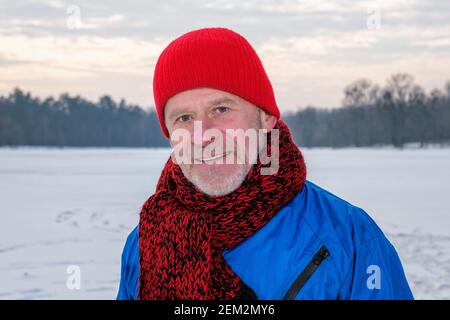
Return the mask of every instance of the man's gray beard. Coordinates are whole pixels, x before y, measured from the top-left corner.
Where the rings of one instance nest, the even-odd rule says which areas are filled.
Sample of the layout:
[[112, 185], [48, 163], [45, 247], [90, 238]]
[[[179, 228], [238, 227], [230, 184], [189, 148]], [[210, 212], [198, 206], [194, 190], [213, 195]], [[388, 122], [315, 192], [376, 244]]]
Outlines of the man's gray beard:
[[[199, 179], [198, 175], [187, 173], [184, 169], [182, 165], [181, 167], [182, 171], [186, 178], [198, 189], [203, 193], [209, 196], [223, 196], [231, 193], [240, 187], [240, 186], [244, 181], [253, 164], [243, 164], [238, 166], [237, 172], [231, 176], [219, 177], [215, 175], [213, 171], [209, 171], [207, 177], [203, 179]], [[214, 183], [217, 179], [221, 179], [219, 184]]]
[[[238, 170], [233, 176], [218, 177], [215, 173], [213, 169], [208, 171], [207, 178], [205, 179], [200, 179], [197, 175], [190, 173], [185, 170], [184, 166], [180, 166], [185, 177], [198, 189], [205, 194], [209, 196], [223, 196], [233, 192], [234, 191], [239, 188], [246, 178], [248, 173], [254, 164], [250, 163], [247, 163], [238, 165]], [[258, 155], [260, 155], [263, 148], [267, 148], [267, 144], [265, 140], [263, 143], [258, 149]], [[219, 185], [211, 183], [216, 181], [219, 178], [221, 183]], [[227, 165], [226, 163], [221, 165]]]

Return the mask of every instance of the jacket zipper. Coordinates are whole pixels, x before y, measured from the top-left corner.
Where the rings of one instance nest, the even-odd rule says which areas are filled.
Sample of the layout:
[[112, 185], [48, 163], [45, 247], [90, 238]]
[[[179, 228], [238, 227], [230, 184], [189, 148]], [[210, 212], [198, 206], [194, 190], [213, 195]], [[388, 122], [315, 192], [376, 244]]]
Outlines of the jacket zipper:
[[287, 292], [282, 300], [294, 300], [298, 293], [310, 278], [320, 265], [330, 254], [328, 250], [324, 245], [317, 252], [305, 268], [296, 279]]

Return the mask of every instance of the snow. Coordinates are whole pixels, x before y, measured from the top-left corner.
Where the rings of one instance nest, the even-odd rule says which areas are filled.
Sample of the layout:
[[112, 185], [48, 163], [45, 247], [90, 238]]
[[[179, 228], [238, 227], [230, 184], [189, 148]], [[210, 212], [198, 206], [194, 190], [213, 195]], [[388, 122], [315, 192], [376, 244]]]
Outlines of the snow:
[[[0, 299], [112, 299], [116, 296], [120, 274], [120, 256], [127, 235], [138, 222], [138, 214], [142, 204], [154, 190], [160, 172], [169, 154], [170, 149], [110, 149], [0, 148]], [[450, 148], [438, 148], [398, 150], [389, 148], [373, 149], [302, 149], [307, 163], [308, 179], [344, 199], [364, 209], [379, 224], [396, 247], [416, 298], [421, 299], [450, 299], [450, 186]], [[81, 289], [69, 289], [67, 283], [69, 266], [78, 266], [81, 272]]]

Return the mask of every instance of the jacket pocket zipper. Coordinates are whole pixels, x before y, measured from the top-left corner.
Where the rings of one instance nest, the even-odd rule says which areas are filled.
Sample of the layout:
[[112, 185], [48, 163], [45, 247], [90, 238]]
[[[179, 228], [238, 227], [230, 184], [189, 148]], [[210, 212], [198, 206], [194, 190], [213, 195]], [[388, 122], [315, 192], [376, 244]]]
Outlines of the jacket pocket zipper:
[[324, 245], [317, 252], [305, 268], [296, 279], [287, 292], [282, 300], [294, 300], [298, 293], [310, 278], [320, 265], [330, 254], [328, 250]]

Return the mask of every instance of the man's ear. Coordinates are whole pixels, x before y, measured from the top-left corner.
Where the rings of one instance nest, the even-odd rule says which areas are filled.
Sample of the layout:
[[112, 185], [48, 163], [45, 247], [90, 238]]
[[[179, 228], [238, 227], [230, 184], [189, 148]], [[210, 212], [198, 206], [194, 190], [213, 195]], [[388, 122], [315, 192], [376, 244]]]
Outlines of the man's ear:
[[266, 129], [269, 131], [271, 131], [273, 129], [277, 122], [277, 118], [274, 116], [265, 112], [264, 110], [260, 109], [260, 118], [262, 129]]

